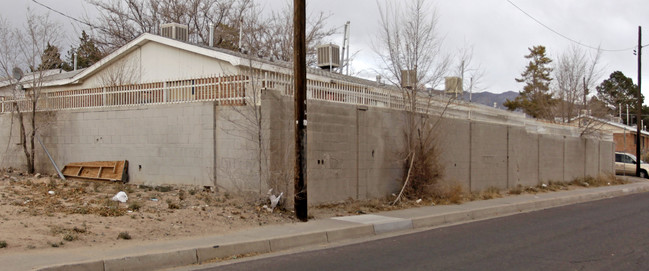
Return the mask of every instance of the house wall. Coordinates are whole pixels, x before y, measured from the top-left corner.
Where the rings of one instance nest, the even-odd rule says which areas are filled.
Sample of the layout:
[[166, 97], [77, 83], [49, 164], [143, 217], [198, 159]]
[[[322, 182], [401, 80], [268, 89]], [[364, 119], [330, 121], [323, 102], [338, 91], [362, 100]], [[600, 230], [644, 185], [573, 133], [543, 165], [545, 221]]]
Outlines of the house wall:
[[[620, 152], [625, 152], [633, 154], [637, 153], [636, 152], [636, 137], [635, 133], [629, 132], [623, 133], [625, 132], [615, 132], [613, 136], [615, 144], [615, 151]], [[641, 139], [641, 153], [646, 154], [649, 150], [649, 137], [643, 135]]]
[[47, 88], [46, 91], [56, 91], [95, 88], [110, 85], [132, 84], [158, 82], [189, 78], [198, 78], [217, 75], [225, 75], [238, 74], [239, 70], [228, 62], [201, 55], [179, 48], [172, 47], [154, 42], [149, 42], [116, 60], [109, 65], [105, 65], [99, 70], [78, 84]]

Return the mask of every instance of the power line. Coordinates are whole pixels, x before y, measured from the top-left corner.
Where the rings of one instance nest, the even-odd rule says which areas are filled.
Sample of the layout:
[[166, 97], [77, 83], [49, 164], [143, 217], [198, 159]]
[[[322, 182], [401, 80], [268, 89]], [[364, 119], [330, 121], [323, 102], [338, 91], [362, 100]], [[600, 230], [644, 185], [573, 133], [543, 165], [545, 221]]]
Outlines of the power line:
[[[525, 11], [519, 7], [510, 0], [505, 0], [509, 3], [524, 14], [533, 20], [540, 25], [559, 36], [574, 43], [587, 48], [597, 50], [612, 52], [616, 52], [632, 50], [637, 48], [637, 46], [621, 49], [605, 49], [588, 45], [575, 40], [551, 28]], [[648, 44], [641, 46], [643, 47], [647, 46]]]
[[33, 0], [31, 1], [39, 5], [52, 11], [61, 15], [77, 22], [88, 26], [94, 29], [95, 27], [92, 25], [86, 22], [84, 22], [78, 19], [63, 13], [50, 7], [39, 2], [35, 0]]

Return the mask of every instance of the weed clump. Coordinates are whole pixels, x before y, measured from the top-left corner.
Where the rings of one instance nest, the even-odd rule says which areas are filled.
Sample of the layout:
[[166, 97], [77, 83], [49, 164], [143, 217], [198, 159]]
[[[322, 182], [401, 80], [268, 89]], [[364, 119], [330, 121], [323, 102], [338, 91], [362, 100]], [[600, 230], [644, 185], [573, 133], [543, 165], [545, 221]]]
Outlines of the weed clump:
[[513, 195], [519, 195], [523, 193], [524, 191], [523, 187], [520, 184], [515, 187], [509, 190], [508, 193], [508, 194]]
[[484, 200], [498, 198], [502, 197], [498, 188], [492, 186], [487, 188], [481, 192], [479, 194], [479, 198]]
[[128, 206], [128, 210], [134, 211], [138, 211], [142, 207], [142, 203], [138, 201], [131, 201]]
[[120, 232], [118, 235], [117, 239], [121, 239], [128, 240], [132, 239], [131, 235], [127, 232]]
[[169, 199], [165, 202], [168, 204], [168, 208], [171, 209], [180, 209], [180, 208], [179, 204], [176, 203]]
[[5, 240], [1, 240], [0, 243], [0, 248], [6, 248], [8, 245], [6, 241]]
[[465, 195], [463, 187], [459, 182], [453, 181], [442, 181], [440, 180], [434, 184], [430, 190], [429, 190], [433, 201], [439, 204], [459, 204], [463, 202]]
[[115, 217], [124, 215], [126, 212], [126, 210], [119, 207], [119, 203], [111, 200], [110, 199], [106, 199], [103, 206], [99, 207], [100, 208], [96, 211], [100, 216], [109, 217]]
[[71, 234], [66, 234], [65, 236], [64, 234], [63, 240], [70, 242], [78, 239], [79, 238], [75, 235]]
[[173, 188], [170, 186], [158, 186], [154, 188], [156, 191], [164, 193], [171, 191]]

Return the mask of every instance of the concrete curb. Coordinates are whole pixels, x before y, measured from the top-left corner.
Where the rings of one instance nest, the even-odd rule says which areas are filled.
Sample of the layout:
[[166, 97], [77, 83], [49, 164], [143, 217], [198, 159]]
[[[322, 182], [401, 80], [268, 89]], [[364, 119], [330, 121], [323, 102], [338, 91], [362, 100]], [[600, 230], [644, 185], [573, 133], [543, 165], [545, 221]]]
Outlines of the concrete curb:
[[332, 227], [322, 230], [301, 232], [299, 227], [289, 230], [293, 233], [256, 240], [250, 240], [220, 244], [209, 247], [202, 246], [195, 248], [150, 253], [118, 258], [66, 264], [42, 268], [37, 270], [57, 271], [62, 270], [82, 271], [91, 270], [151, 270], [163, 268], [169, 268], [192, 265], [229, 257], [248, 254], [260, 254], [274, 252], [313, 245], [321, 245], [340, 241], [380, 235], [391, 232], [427, 228], [510, 215], [534, 211], [614, 197], [649, 191], [649, 183], [634, 183], [614, 189], [608, 187], [600, 189], [596, 188], [561, 194], [561, 192], [542, 194], [519, 198], [515, 197], [497, 199], [488, 204], [484, 202], [473, 202], [456, 206], [450, 206], [444, 211], [421, 215], [417, 215], [415, 211], [403, 210], [384, 213], [384, 215], [367, 215], [328, 219], [344, 221], [348, 223], [343, 226]]

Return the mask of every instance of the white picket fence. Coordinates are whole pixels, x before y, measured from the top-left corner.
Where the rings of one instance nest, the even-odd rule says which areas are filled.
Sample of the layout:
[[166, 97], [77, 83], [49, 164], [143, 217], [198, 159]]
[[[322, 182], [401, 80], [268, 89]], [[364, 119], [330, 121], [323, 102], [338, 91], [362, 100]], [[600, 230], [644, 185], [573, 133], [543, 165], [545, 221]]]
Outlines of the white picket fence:
[[[149, 83], [86, 89], [56, 91], [40, 93], [36, 100], [37, 111], [51, 111], [86, 108], [117, 107], [134, 106], [146, 104], [165, 104], [210, 101], [216, 101], [220, 104], [227, 105], [245, 105], [245, 91], [248, 81], [247, 77], [240, 75], [232, 76], [216, 76], [193, 79], [188, 79]], [[14, 108], [14, 104], [18, 105], [21, 111], [32, 111], [33, 100], [27, 91], [26, 98], [13, 100], [7, 97], [0, 100], [0, 112], [11, 112]]]
[[[259, 71], [253, 74], [226, 75], [148, 83], [86, 89], [56, 91], [41, 93], [36, 105], [38, 111], [53, 111], [88, 108], [123, 107], [151, 104], [169, 104], [208, 101], [214, 101], [219, 105], [240, 106], [250, 104], [260, 104], [260, 90], [267, 89], [277, 90], [283, 95], [292, 96], [294, 92], [293, 79], [289, 74], [265, 71]], [[394, 109], [399, 110], [410, 109], [410, 103], [406, 101], [403, 91], [393, 87], [379, 85], [370, 81], [360, 83], [342, 79], [307, 79], [307, 99]], [[472, 104], [442, 96], [418, 95], [416, 111], [421, 113], [443, 115], [451, 117], [513, 123], [528, 123], [523, 114], [509, 112], [480, 105]], [[14, 100], [7, 97], [0, 97], [0, 113], [12, 112], [16, 103], [23, 112], [32, 110], [32, 99], [26, 98]], [[318, 78], [327, 78], [325, 75]]]

